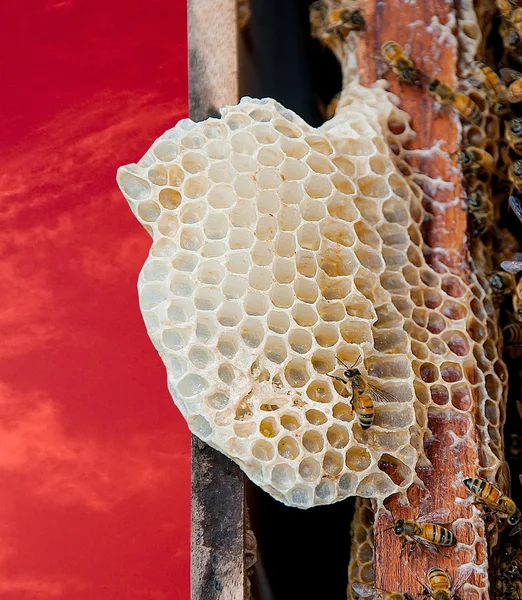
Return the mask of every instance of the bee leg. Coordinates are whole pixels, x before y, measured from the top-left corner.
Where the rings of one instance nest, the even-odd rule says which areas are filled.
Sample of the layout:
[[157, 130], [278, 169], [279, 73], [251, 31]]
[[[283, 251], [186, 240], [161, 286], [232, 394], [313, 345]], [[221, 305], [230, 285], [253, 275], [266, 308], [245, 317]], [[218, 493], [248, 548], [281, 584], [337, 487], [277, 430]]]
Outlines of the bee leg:
[[416, 547], [416, 542], [411, 542], [411, 545], [408, 554], [408, 559], [411, 558], [412, 555]]
[[343, 382], [345, 384], [349, 383], [348, 382], [348, 381], [340, 377], [331, 375], [332, 374], [326, 374], [330, 377], [335, 380]]

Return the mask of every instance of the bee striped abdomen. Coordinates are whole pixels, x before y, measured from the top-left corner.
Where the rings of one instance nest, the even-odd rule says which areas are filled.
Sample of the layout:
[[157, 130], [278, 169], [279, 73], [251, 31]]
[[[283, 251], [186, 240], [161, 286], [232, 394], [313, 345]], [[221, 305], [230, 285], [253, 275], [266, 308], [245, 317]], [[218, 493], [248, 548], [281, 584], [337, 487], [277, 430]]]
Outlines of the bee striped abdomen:
[[503, 330], [504, 339], [507, 344], [517, 345], [522, 344], [522, 323], [514, 323], [505, 327]]
[[498, 504], [501, 497], [501, 493], [498, 489], [488, 482], [480, 478], [468, 478], [463, 481], [464, 483], [469, 490], [485, 502], [488, 503]]
[[444, 570], [437, 567], [434, 567], [429, 570], [428, 575], [428, 581], [431, 588], [435, 590], [438, 589], [445, 589], [450, 587], [449, 579], [447, 574]]
[[369, 393], [364, 393], [359, 395], [358, 399], [357, 414], [362, 429], [367, 429], [373, 424], [374, 418], [374, 406], [373, 401]]
[[444, 546], [451, 546], [456, 543], [456, 539], [453, 533], [441, 525], [430, 523], [422, 524], [422, 537], [433, 544]]
[[460, 92], [456, 92], [455, 95], [454, 105], [457, 110], [468, 120], [473, 123], [480, 121], [481, 117], [481, 112], [479, 108], [475, 102], [470, 98], [464, 94]]

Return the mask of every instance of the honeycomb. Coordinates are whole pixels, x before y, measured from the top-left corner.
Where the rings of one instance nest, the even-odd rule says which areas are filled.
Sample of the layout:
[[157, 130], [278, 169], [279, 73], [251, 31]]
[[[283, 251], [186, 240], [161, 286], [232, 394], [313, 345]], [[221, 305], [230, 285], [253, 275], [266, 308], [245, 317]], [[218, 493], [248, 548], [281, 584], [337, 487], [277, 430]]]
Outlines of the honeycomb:
[[[193, 433], [234, 460], [255, 483], [286, 504], [303, 508], [331, 503], [353, 495], [376, 499], [378, 506], [393, 493], [403, 494], [416, 479], [415, 466], [426, 466], [422, 439], [429, 435], [427, 413], [456, 414], [464, 426], [455, 435], [455, 444], [465, 443], [472, 421], [469, 412], [477, 402], [483, 444], [481, 461], [485, 474], [494, 475], [501, 459], [500, 423], [505, 369], [496, 349], [497, 329], [493, 319], [494, 310], [477, 278], [467, 283], [440, 263], [433, 268], [426, 263], [420, 226], [426, 215], [422, 206], [423, 192], [404, 168], [406, 179], [395, 165], [403, 161], [403, 144], [413, 137], [406, 115], [380, 84], [371, 89], [352, 83], [343, 91], [335, 117], [316, 130], [273, 100], [243, 99], [239, 105], [221, 110], [221, 118], [197, 123], [186, 119], [160, 137], [139, 163], [121, 168], [117, 180], [136, 217], [153, 237], [152, 247], [139, 279], [140, 304], [149, 335], [167, 367], [169, 390]], [[363, 432], [351, 409], [349, 391], [326, 375], [336, 370], [336, 356], [351, 364], [362, 354], [361, 372], [373, 384], [384, 386], [400, 401], [377, 406], [374, 426]]]
[[[134, 213], [155, 240], [139, 279], [140, 302], [148, 332], [167, 367], [169, 390], [193, 433], [237, 462], [253, 481], [285, 504], [302, 507], [330, 503], [355, 494], [379, 499], [406, 490], [413, 481], [423, 434], [416, 423], [410, 343], [400, 311], [409, 290], [406, 252], [421, 254], [408, 237], [409, 214], [403, 200], [412, 194], [391, 160], [375, 110], [368, 109], [363, 96], [355, 99], [348, 118], [330, 122], [324, 130], [313, 128], [274, 101], [247, 99], [222, 111], [222, 117], [196, 124], [185, 119], [159, 139], [139, 163], [119, 169], [118, 182]], [[336, 356], [351, 364], [363, 353], [362, 373], [373, 383], [384, 385], [400, 402], [377, 406], [373, 428], [363, 432], [351, 410], [348, 391], [326, 376], [336, 370]]]

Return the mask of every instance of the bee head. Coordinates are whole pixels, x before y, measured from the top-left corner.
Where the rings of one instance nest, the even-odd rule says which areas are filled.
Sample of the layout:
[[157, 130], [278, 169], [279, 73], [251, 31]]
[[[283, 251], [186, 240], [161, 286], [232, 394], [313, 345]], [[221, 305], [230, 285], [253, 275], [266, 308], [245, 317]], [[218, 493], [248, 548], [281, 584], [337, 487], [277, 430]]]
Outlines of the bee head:
[[520, 118], [516, 118], [511, 120], [509, 124], [510, 130], [512, 133], [517, 134], [522, 132], [522, 119]]
[[360, 373], [359, 369], [355, 368], [353, 368], [344, 371], [344, 376], [348, 379], [355, 377], [356, 375], [360, 375]]
[[434, 93], [438, 87], [440, 83], [441, 82], [437, 79], [431, 81], [428, 87], [429, 92]]
[[508, 519], [509, 526], [510, 525], [516, 525], [520, 520], [522, 515], [520, 511], [517, 507], [515, 511]]
[[414, 600], [413, 596], [408, 593], [405, 593], [403, 594], [404, 600]]
[[511, 109], [509, 105], [501, 102], [496, 102], [493, 106], [493, 111], [496, 115], [501, 117], [509, 114]]
[[350, 20], [355, 29], [362, 29], [366, 24], [364, 17], [361, 11], [359, 10], [355, 10], [351, 15]]
[[504, 287], [504, 282], [502, 278], [499, 274], [494, 274], [491, 278], [490, 282], [492, 287], [497, 288], [495, 289], [502, 290]]
[[432, 599], [435, 600], [447, 600], [448, 596], [446, 590], [438, 590], [433, 594]]
[[404, 520], [400, 519], [399, 519], [395, 521], [394, 528], [394, 533], [397, 535], [401, 535], [403, 530], [404, 522]]
[[481, 205], [481, 199], [480, 194], [476, 192], [473, 192], [468, 195], [467, 199], [467, 203], [470, 207], [475, 208], [479, 208]]

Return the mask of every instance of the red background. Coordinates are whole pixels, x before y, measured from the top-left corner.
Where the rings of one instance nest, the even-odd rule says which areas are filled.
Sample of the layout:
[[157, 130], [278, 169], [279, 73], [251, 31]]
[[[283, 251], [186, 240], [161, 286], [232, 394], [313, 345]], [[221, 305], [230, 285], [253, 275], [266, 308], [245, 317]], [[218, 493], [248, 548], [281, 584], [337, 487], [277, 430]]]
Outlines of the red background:
[[150, 245], [150, 238], [133, 217], [115, 183], [116, 167], [139, 160], [156, 137], [186, 114], [186, 17], [184, 0], [3, 0], [0, 4], [0, 52], [2, 92], [0, 96], [0, 253], [0, 331], [0, 597], [5, 600], [46, 599], [87, 600], [189, 598], [189, 437], [183, 421], [168, 394], [164, 369], [146, 334], [138, 307], [136, 280]]

